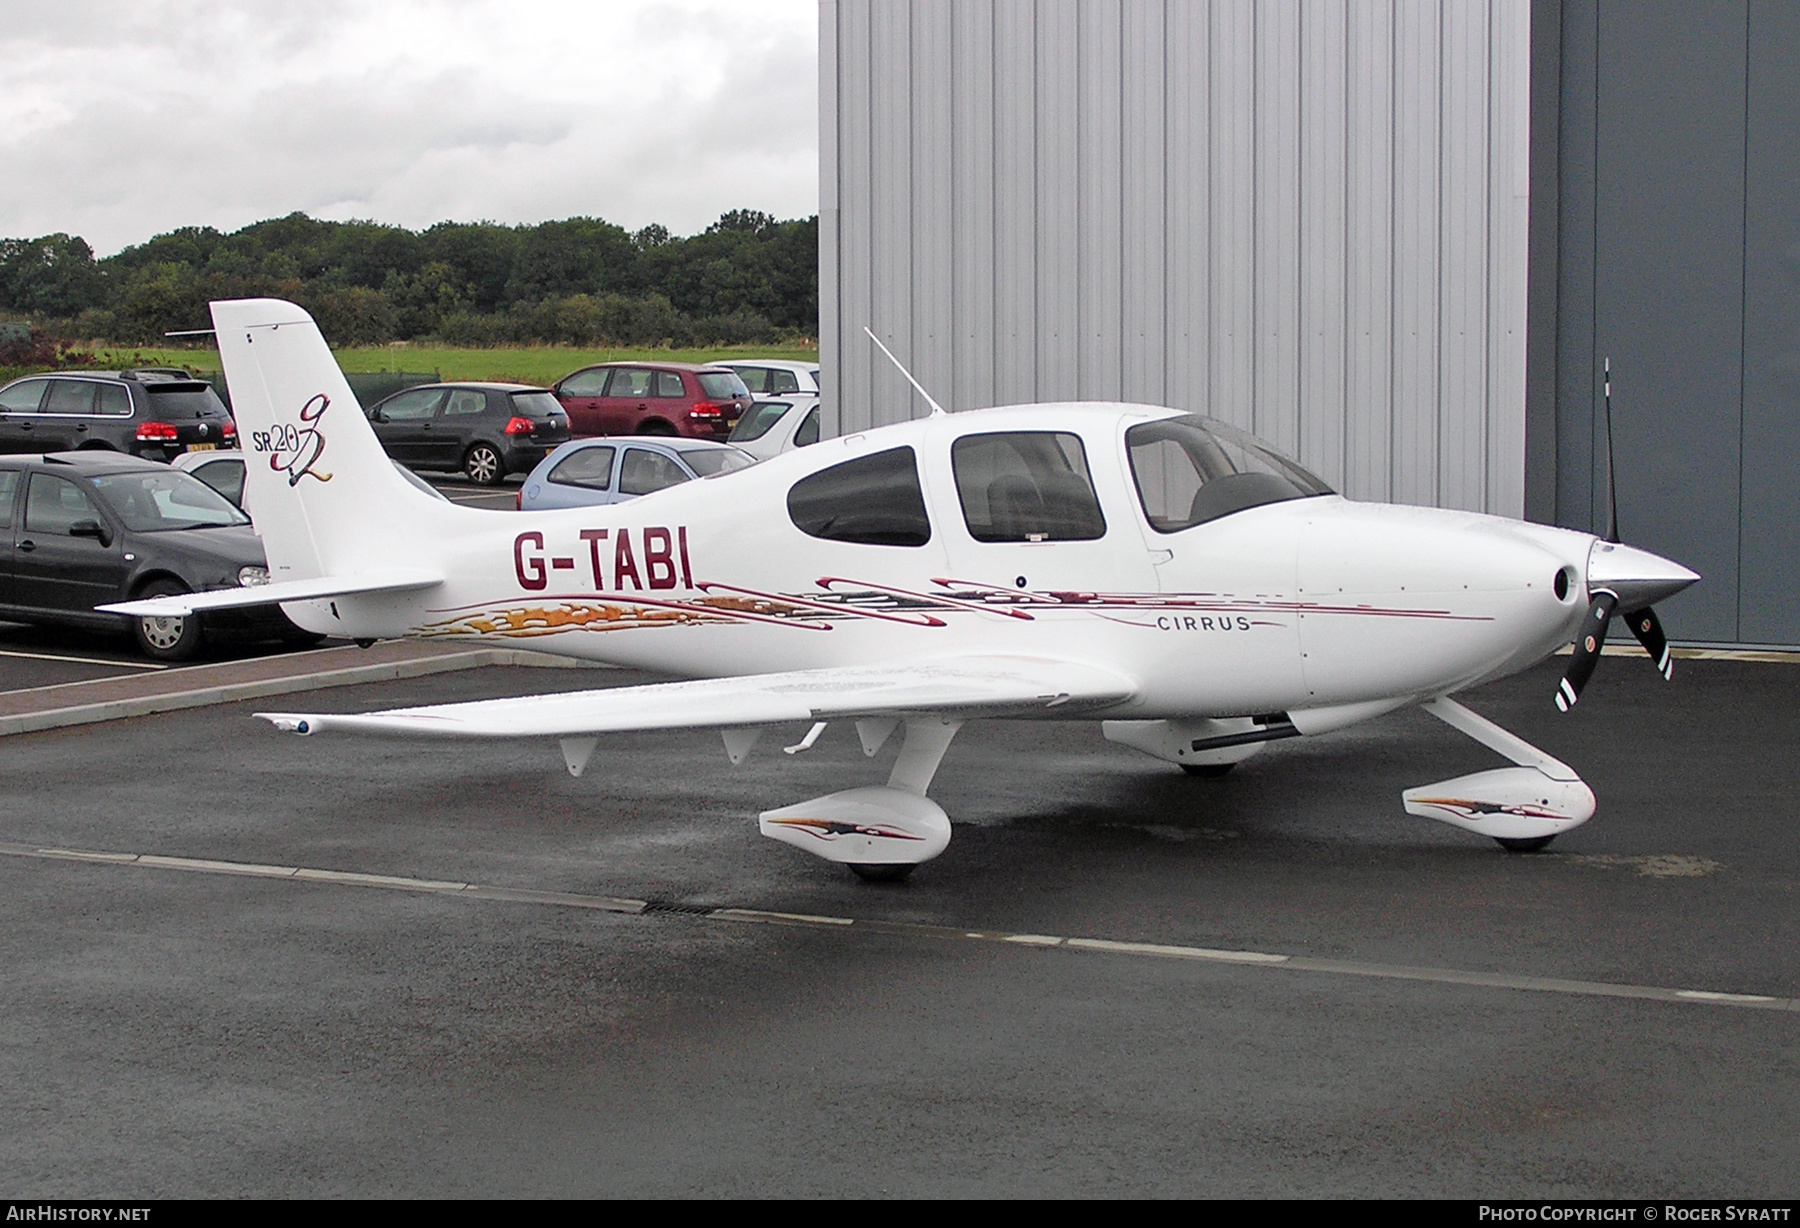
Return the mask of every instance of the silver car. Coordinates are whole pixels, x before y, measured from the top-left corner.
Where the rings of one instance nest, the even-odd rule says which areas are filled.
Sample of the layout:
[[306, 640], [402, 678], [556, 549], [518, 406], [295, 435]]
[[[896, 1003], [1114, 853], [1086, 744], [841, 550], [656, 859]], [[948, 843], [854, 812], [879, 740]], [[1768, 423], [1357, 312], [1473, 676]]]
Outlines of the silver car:
[[727, 440], [759, 459], [767, 459], [782, 452], [818, 442], [820, 430], [820, 399], [816, 396], [792, 395], [787, 397], [759, 399], [742, 415]]
[[792, 393], [817, 395], [820, 391], [820, 364], [772, 359], [733, 359], [715, 364], [732, 369], [742, 378], [753, 396], [780, 395]]
[[527, 476], [518, 498], [518, 507], [525, 510], [601, 505], [629, 500], [670, 486], [747, 467], [759, 459], [736, 447], [713, 441], [657, 436], [614, 436], [576, 440], [558, 447]]

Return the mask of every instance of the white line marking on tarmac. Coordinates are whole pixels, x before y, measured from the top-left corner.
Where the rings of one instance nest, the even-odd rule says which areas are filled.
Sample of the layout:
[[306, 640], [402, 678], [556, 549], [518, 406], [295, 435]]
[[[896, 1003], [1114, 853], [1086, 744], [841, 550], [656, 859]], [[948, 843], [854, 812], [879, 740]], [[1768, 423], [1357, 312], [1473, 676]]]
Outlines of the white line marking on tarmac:
[[334, 870], [155, 855], [0, 843], [1, 856], [277, 879], [587, 909], [634, 915], [654, 911], [708, 920], [756, 923], [843, 931], [847, 929], [915, 937], [986, 942], [1142, 958], [1173, 959], [1293, 971], [1575, 995], [1641, 999], [1677, 1003], [1800, 1013], [1800, 998], [1427, 967], [1413, 967], [1255, 951], [997, 931], [973, 931], [920, 923], [872, 920], [738, 908], [702, 909], [655, 907], [646, 901], [560, 892], [492, 887], [457, 882]]
[[17, 650], [0, 650], [0, 656], [17, 658], [97, 665], [126, 669], [156, 671], [168, 669], [168, 665], [158, 663], [114, 660], [59, 654], [36, 653]]

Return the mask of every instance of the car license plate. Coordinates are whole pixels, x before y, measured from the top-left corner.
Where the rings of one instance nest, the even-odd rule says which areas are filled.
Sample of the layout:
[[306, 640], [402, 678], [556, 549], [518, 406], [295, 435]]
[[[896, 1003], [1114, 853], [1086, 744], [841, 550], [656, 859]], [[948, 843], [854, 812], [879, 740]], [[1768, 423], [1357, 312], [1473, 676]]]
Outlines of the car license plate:
[[217, 445], [212, 443], [194, 443], [188, 445], [186, 450], [190, 452], [200, 452], [216, 450]]

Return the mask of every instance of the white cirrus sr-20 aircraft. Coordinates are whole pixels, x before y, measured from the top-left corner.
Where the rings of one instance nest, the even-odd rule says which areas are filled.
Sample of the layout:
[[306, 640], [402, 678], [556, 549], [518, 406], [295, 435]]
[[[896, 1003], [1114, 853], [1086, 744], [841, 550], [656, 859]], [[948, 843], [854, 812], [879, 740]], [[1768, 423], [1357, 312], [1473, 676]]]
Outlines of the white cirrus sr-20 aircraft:
[[945, 849], [952, 827], [926, 789], [961, 723], [975, 718], [1100, 721], [1106, 737], [1200, 774], [1219, 774], [1274, 739], [1321, 734], [1417, 704], [1515, 765], [1405, 791], [1405, 808], [1521, 850], [1535, 848], [1593, 815], [1595, 797], [1572, 769], [1454, 702], [1453, 693], [1529, 666], [1580, 637], [1556, 701], [1570, 706], [1595, 665], [1611, 614], [1620, 610], [1666, 676], [1669, 652], [1650, 604], [1699, 578], [1674, 562], [1591, 535], [1472, 513], [1348, 501], [1252, 436], [1179, 410], [1127, 404], [1044, 404], [945, 414], [829, 440], [743, 470], [614, 506], [522, 513], [468, 509], [423, 496], [393, 470], [310, 316], [282, 300], [214, 302], [212, 315], [248, 463], [246, 494], [271, 565], [267, 587], [164, 597], [102, 607], [119, 613], [170, 616], [277, 600], [300, 627], [361, 640], [399, 636], [515, 646], [686, 676], [689, 681], [353, 714], [264, 713], [277, 728], [305, 735], [554, 739], [577, 776], [605, 733], [716, 727], [734, 764], [773, 726], [808, 729], [789, 752], [811, 747], [829, 720], [850, 721], [871, 757], [898, 731], [901, 745], [889, 778], [761, 814], [761, 832], [873, 878], [898, 878]]

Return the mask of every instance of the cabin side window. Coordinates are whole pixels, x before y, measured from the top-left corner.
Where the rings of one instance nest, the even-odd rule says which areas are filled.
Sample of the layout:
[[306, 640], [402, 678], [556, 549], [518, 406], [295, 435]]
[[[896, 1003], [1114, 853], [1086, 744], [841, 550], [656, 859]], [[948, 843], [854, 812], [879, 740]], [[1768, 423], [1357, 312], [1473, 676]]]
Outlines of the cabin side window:
[[1125, 438], [1135, 485], [1148, 522], [1157, 532], [1172, 533], [1246, 509], [1282, 501], [1334, 493], [1324, 482], [1294, 462], [1270, 450], [1252, 436], [1220, 423], [1191, 414], [1138, 425], [1127, 430]]
[[952, 460], [962, 510], [970, 535], [979, 542], [1034, 542], [1092, 540], [1105, 536], [1106, 526], [1091, 480], [1080, 437], [1068, 432], [1011, 432], [963, 436], [952, 445]]
[[802, 532], [820, 539], [862, 544], [919, 547], [930, 541], [931, 531], [912, 447], [900, 447], [847, 461], [804, 478], [791, 487], [787, 500], [790, 519]]

